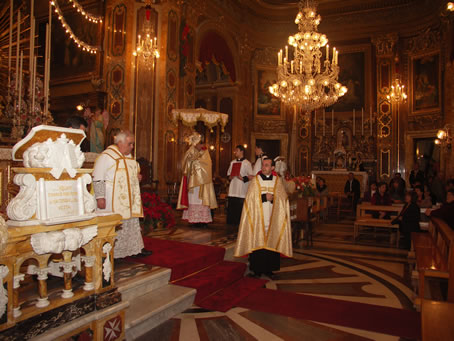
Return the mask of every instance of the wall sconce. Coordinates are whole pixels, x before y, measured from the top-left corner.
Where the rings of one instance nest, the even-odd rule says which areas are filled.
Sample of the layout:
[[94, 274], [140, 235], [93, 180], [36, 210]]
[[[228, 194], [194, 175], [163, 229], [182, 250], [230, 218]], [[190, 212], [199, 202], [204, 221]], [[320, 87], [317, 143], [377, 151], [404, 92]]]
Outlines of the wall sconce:
[[243, 146], [246, 150], [248, 147], [248, 145], [247, 144], [243, 144]]
[[210, 145], [209, 149], [212, 151], [216, 150], [215, 149], [215, 146], [214, 145]]
[[454, 11], [454, 3], [452, 2], [448, 2], [447, 5], [447, 10], [450, 11]]
[[451, 149], [452, 141], [453, 137], [451, 131], [453, 127], [450, 125], [445, 125], [445, 127], [444, 127], [437, 132], [437, 139], [435, 140], [435, 144], [440, 145], [448, 149]]

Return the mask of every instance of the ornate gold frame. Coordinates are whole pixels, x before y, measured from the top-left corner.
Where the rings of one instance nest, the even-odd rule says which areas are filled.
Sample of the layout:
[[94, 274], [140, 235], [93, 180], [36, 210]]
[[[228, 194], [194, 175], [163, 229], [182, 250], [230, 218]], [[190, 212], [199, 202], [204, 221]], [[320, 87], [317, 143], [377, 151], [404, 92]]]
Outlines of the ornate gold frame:
[[[410, 110], [410, 114], [415, 115], [427, 113], [437, 112], [441, 111], [442, 99], [441, 92], [442, 94], [441, 79], [442, 76], [441, 71], [441, 55], [440, 50], [431, 50], [433, 51], [417, 54], [410, 56], [410, 61], [409, 65], [410, 69], [409, 74], [410, 72], [410, 83], [408, 87], [412, 89], [411, 90], [409, 96]], [[434, 55], [438, 55], [438, 85], [437, 83], [438, 91], [438, 106], [424, 109], [415, 110], [414, 105], [414, 94], [415, 90], [414, 83], [414, 64], [415, 60], [421, 59], [425, 57], [436, 56]]]
[[263, 115], [258, 113], [258, 93], [259, 89], [258, 78], [258, 71], [264, 71], [275, 72], [277, 81], [277, 71], [276, 67], [271, 66], [267, 65], [256, 65], [253, 69], [254, 75], [253, 73], [254, 81], [254, 118], [265, 119], [270, 119], [274, 120], [281, 119], [285, 119], [285, 108], [282, 102], [280, 104], [280, 115]]

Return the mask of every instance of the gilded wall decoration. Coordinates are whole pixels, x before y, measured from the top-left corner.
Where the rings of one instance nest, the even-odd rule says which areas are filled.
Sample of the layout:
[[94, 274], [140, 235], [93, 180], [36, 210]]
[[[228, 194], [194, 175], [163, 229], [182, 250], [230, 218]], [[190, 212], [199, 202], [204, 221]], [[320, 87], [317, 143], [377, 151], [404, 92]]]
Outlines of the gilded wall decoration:
[[442, 113], [439, 112], [435, 113], [425, 114], [410, 116], [408, 120], [408, 126], [409, 130], [415, 131], [426, 130], [438, 129], [442, 127], [443, 123]]
[[255, 131], [266, 132], [272, 132], [285, 133], [287, 130], [287, 124], [285, 120], [267, 120], [257, 119], [259, 120], [255, 120], [254, 129]]
[[277, 54], [278, 50], [276, 49], [271, 48], [267, 47], [267, 48], [260, 49], [256, 49], [254, 52], [253, 59], [253, 64], [256, 65], [260, 65], [272, 67], [275, 69], [277, 68]]
[[441, 110], [441, 72], [440, 55], [439, 51], [415, 56], [411, 57], [411, 79], [412, 89], [410, 97], [411, 105], [411, 113], [414, 114]]
[[391, 103], [386, 99], [385, 99], [380, 102], [378, 106], [379, 108], [379, 114], [377, 118], [378, 128], [378, 135], [380, 138], [384, 138], [389, 137], [392, 132], [392, 118]]
[[111, 69], [109, 73], [109, 90], [108, 103], [110, 110], [110, 117], [114, 120], [119, 121], [122, 117], [123, 112], [124, 92], [124, 86], [125, 74], [124, 65], [120, 64], [115, 64]]
[[409, 39], [406, 44], [405, 49], [410, 54], [414, 54], [430, 50], [436, 50], [440, 49], [441, 40], [442, 36], [441, 32], [439, 28], [428, 28], [421, 34], [419, 34], [413, 38]]
[[398, 35], [395, 33], [391, 33], [389, 34], [372, 38], [372, 42], [375, 46], [376, 50], [376, 55], [381, 56], [386, 56], [393, 55], [394, 53], [394, 48], [398, 40]]
[[170, 61], [176, 61], [178, 56], [178, 17], [175, 11], [171, 10], [168, 14], [168, 21], [167, 44], [167, 55]]
[[109, 38], [110, 42], [111, 51], [111, 55], [118, 57], [123, 55], [126, 47], [126, 27], [127, 9], [124, 4], [119, 4], [113, 9], [112, 14], [110, 32]]

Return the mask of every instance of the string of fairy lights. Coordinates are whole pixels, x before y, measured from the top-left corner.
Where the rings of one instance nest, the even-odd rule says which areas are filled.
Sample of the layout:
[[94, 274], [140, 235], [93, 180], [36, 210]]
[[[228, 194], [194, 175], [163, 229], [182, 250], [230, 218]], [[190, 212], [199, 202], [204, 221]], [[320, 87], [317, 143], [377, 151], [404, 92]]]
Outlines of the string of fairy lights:
[[[60, 8], [58, 4], [57, 0], [51, 0], [50, 4], [55, 7], [55, 12], [57, 15], [63, 28], [71, 39], [73, 40], [76, 45], [84, 51], [94, 54], [101, 51], [101, 48], [98, 46], [91, 45], [79, 39], [74, 33], [71, 28], [66, 21]], [[98, 17], [92, 15], [88, 13], [83, 10], [78, 9], [83, 7], [75, 0], [70, 0], [70, 2], [73, 2], [73, 7], [79, 10], [77, 11], [86, 17], [85, 18], [91, 22], [98, 23], [102, 23], [102, 20]], [[95, 22], [93, 18], [97, 19]]]
[[102, 17], [91, 14], [87, 12], [83, 9], [82, 4], [81, 6], [77, 0], [69, 0], [70, 3], [73, 3], [73, 7], [77, 9], [77, 12], [81, 13], [82, 17], [83, 16], [89, 21], [97, 24], [98, 22], [101, 23], [102, 23]]

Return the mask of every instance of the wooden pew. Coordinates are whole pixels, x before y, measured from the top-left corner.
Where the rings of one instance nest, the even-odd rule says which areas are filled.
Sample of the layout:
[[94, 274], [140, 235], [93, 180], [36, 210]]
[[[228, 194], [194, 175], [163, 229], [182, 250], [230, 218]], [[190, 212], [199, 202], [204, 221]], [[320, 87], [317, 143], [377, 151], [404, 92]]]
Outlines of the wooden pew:
[[420, 232], [412, 232], [412, 251], [409, 255], [409, 259], [416, 259], [414, 272], [415, 270], [417, 274], [418, 282], [417, 292], [420, 299], [424, 299], [424, 286], [426, 277], [443, 278], [449, 280], [448, 289], [448, 300], [454, 302], [454, 267], [454, 230], [442, 220], [438, 218], [431, 218], [428, 233]]
[[[296, 247], [299, 241], [303, 240], [305, 234], [306, 236], [306, 246], [313, 246], [312, 237], [312, 233], [313, 227], [317, 221], [317, 217], [320, 211], [320, 198], [315, 197], [311, 200], [307, 197], [300, 198], [295, 194], [289, 197], [290, 211], [291, 220], [292, 226], [292, 237], [293, 243]], [[301, 231], [305, 232], [301, 235]]]
[[[403, 206], [389, 206], [373, 205], [369, 203], [362, 203], [357, 206], [357, 215], [356, 219], [354, 223], [354, 239], [356, 240], [361, 232], [361, 229], [365, 227], [374, 227], [374, 235], [375, 233], [375, 228], [387, 229], [391, 231], [395, 230], [397, 233], [397, 237], [395, 242], [397, 248], [400, 238], [399, 225], [395, 224], [396, 225], [391, 224], [392, 219], [380, 219], [374, 218], [367, 212], [372, 211], [382, 211], [395, 213], [396, 216], [401, 210]], [[392, 241], [391, 234], [390, 235], [390, 242]]]
[[437, 341], [454, 340], [454, 324], [451, 322], [454, 321], [454, 303], [449, 303], [436, 301], [424, 300], [423, 299], [421, 313], [421, 332], [423, 341]]

